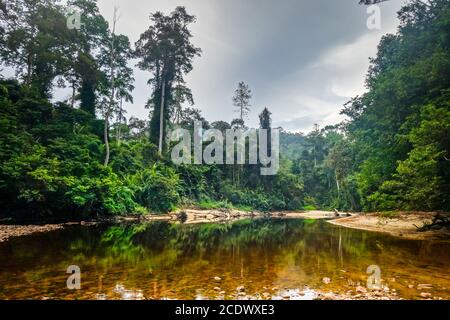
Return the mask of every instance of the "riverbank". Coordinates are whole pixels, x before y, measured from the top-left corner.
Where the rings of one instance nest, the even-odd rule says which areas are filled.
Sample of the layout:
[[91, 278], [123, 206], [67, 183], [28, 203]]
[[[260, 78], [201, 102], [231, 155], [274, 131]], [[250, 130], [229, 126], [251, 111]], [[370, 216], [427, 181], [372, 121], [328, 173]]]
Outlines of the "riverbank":
[[267, 217], [272, 218], [305, 219], [323, 219], [335, 225], [350, 228], [376, 232], [386, 233], [398, 237], [415, 240], [450, 240], [450, 228], [444, 228], [433, 230], [423, 231], [419, 231], [418, 228], [431, 222], [436, 213], [430, 212], [401, 212], [389, 215], [381, 213], [353, 214], [341, 213], [339, 215], [334, 212], [328, 211], [317, 211], [281, 212], [263, 213], [255, 211], [251, 212], [235, 210], [215, 209], [208, 210], [198, 209], [184, 209], [177, 212], [161, 215], [129, 216], [122, 216], [109, 219], [87, 222], [76, 222], [56, 224], [34, 225], [0, 225], [0, 242], [6, 241], [10, 238], [57, 230], [73, 224], [90, 225], [102, 222], [116, 223], [125, 222], [146, 222], [163, 221], [177, 223], [193, 224], [210, 223], [224, 223], [243, 219]]
[[[431, 212], [399, 212], [393, 214], [373, 213], [361, 214], [343, 218], [336, 219], [329, 222], [335, 225], [356, 229], [364, 230], [368, 231], [386, 233], [398, 237], [414, 240], [446, 240], [450, 241], [450, 228], [446, 227], [438, 229], [434, 229], [423, 231], [418, 230], [425, 225], [430, 224], [437, 213]], [[450, 217], [450, 214], [441, 213], [440, 216]]]
[[64, 228], [64, 224], [48, 224], [46, 225], [0, 225], [0, 243], [8, 240], [13, 237], [17, 237], [39, 233], [47, 232], [62, 229]]
[[110, 223], [133, 222], [140, 223], [160, 221], [167, 222], [191, 224], [212, 223], [223, 223], [245, 219], [268, 217], [273, 218], [323, 219], [331, 219], [336, 217], [334, 212], [320, 211], [284, 212], [263, 213], [255, 211], [251, 212], [245, 211], [222, 209], [213, 209], [209, 210], [197, 209], [184, 209], [173, 213], [160, 215], [152, 214], [142, 216], [142, 215], [119, 216], [113, 218], [96, 220], [87, 222], [83, 221], [79, 222], [72, 222], [55, 224], [35, 225], [4, 225], [0, 224], [0, 243], [6, 241], [11, 238], [52, 231], [62, 229], [67, 226], [80, 224], [81, 225], [91, 225], [99, 223]]
[[[280, 218], [303, 219], [332, 219], [336, 218], [335, 212], [323, 211], [276, 212], [266, 213], [255, 211], [225, 210], [215, 209], [211, 210], [195, 209], [186, 209], [166, 216], [166, 219], [173, 220], [181, 220], [187, 224], [204, 223], [225, 222], [249, 218], [261, 218], [265, 217], [270, 218]], [[148, 215], [146, 219], [154, 220], [156, 218]], [[160, 220], [163, 217], [159, 217]]]
[[185, 224], [218, 223], [230, 222], [243, 219], [256, 218], [279, 218], [302, 219], [311, 219], [315, 220], [320, 219], [335, 219], [339, 217], [345, 217], [349, 215], [345, 214], [341, 214], [340, 216], [336, 216], [335, 212], [314, 210], [315, 211], [297, 211], [299, 212], [289, 211], [265, 213], [254, 211], [247, 211], [223, 209], [194, 209], [184, 209], [169, 214], [159, 215], [134, 216], [126, 217], [118, 217], [116, 221], [143, 222], [161, 221], [174, 222], [181, 222]]

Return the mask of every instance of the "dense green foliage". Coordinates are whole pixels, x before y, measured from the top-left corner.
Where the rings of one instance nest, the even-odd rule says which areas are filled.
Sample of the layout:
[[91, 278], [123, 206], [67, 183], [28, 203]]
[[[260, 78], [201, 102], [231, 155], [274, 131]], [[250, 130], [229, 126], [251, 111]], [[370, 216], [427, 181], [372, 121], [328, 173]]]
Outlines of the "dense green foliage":
[[419, 1], [413, 1], [402, 8], [399, 13], [400, 25], [397, 35], [386, 35], [379, 45], [378, 54], [372, 61], [367, 80], [368, 93], [351, 101], [343, 111], [351, 120], [346, 127], [358, 165], [355, 178], [364, 209], [369, 210], [409, 209], [428, 210], [450, 209], [450, 196], [449, 128], [448, 121], [450, 94], [450, 6], [449, 0], [436, 0], [427, 5]]
[[[176, 165], [169, 161], [169, 153], [157, 149], [161, 131], [166, 144], [169, 129], [184, 127], [193, 132], [194, 120], [202, 120], [205, 128], [225, 129], [245, 127], [245, 116], [250, 110], [252, 95], [248, 85], [240, 83], [232, 103], [239, 108], [239, 118], [231, 124], [221, 121], [209, 124], [196, 108], [183, 108], [184, 103], [193, 104], [192, 95], [183, 78], [193, 67], [192, 61], [201, 51], [190, 43], [191, 34], [187, 26], [196, 20], [181, 7], [167, 16], [158, 12], [151, 16], [151, 26], [143, 34], [133, 50], [127, 37], [117, 34], [100, 14], [94, 0], [74, 0], [69, 3], [81, 11], [85, 19], [81, 30], [71, 30], [54, 24], [64, 24], [69, 8], [57, 1], [13, 0], [11, 7], [0, 6], [0, 55], [3, 66], [16, 70], [16, 79], [0, 78], [0, 216], [19, 219], [83, 219], [106, 215], [170, 211], [183, 206], [194, 205], [204, 208], [233, 207], [249, 210], [292, 210], [318, 208], [348, 210], [450, 210], [450, 4], [448, 0], [433, 0], [427, 5], [412, 0], [399, 11], [400, 26], [397, 34], [384, 36], [367, 75], [367, 94], [351, 99], [342, 112], [349, 117], [345, 123], [321, 129], [317, 126], [308, 135], [281, 132], [281, 168], [276, 176], [260, 176], [260, 165]], [[149, 99], [150, 121], [124, 118], [123, 100], [132, 100], [133, 74], [127, 62], [133, 53], [141, 68], [152, 73], [150, 84], [153, 90]], [[53, 102], [54, 87], [70, 87], [73, 94], [68, 101]], [[271, 129], [271, 112], [266, 108], [260, 116], [260, 128]], [[162, 111], [164, 127], [160, 122]]]
[[[236, 206], [241, 208], [266, 210], [277, 209], [297, 209], [301, 207], [302, 185], [295, 175], [283, 171], [269, 183], [264, 184], [254, 168], [243, 167], [244, 174], [254, 174], [248, 181], [233, 182], [233, 170], [224, 166], [176, 166], [160, 158], [155, 146], [142, 137], [146, 133], [124, 134], [119, 145], [115, 139], [115, 135], [111, 135], [112, 144], [110, 166], [104, 166], [103, 162], [105, 150], [102, 140], [101, 123], [86, 112], [63, 103], [53, 104], [32, 90], [12, 80], [0, 81], [0, 109], [1, 129], [0, 158], [2, 165], [0, 176], [1, 197], [0, 202], [5, 217], [13, 213], [15, 218], [87, 218], [100, 214], [142, 213], [147, 211], [166, 212], [184, 204], [228, 203], [229, 207]], [[137, 129], [126, 126], [125, 133]]]
[[398, 210], [450, 210], [450, 143], [449, 139], [450, 85], [450, 2], [446, 0], [435, 0], [425, 4], [420, 1], [411, 1], [398, 12], [400, 24], [397, 34], [384, 36], [379, 46], [377, 56], [372, 59], [366, 82], [368, 92], [352, 99], [341, 112], [348, 116], [349, 120], [333, 128], [317, 129], [307, 136], [299, 134], [285, 134], [282, 138], [283, 151], [293, 162], [293, 171], [301, 176], [304, 183], [306, 203], [318, 207], [373, 211]]

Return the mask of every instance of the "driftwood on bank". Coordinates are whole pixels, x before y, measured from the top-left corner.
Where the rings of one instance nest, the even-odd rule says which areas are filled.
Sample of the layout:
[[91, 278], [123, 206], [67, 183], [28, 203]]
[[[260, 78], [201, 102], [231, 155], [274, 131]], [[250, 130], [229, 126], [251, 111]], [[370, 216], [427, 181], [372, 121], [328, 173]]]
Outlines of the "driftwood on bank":
[[443, 228], [450, 228], [450, 220], [448, 216], [440, 215], [442, 214], [437, 213], [433, 218], [431, 222], [432, 223], [425, 223], [420, 227], [414, 225], [417, 229], [418, 231], [422, 232], [432, 230], [439, 230]]

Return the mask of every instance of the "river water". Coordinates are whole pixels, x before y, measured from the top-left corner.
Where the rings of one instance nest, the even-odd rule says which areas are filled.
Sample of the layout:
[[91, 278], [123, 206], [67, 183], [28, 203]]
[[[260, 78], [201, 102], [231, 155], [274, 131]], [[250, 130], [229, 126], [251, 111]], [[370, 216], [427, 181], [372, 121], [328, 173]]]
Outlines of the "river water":
[[[256, 219], [223, 224], [184, 225], [161, 222], [142, 224], [75, 226], [46, 233], [12, 239], [0, 245], [0, 299], [243, 299], [248, 298], [281, 299], [311, 299], [317, 297], [317, 292], [327, 292], [355, 294], [359, 291], [365, 291], [368, 277], [367, 269], [370, 265], [379, 267], [383, 289], [392, 296], [407, 299], [419, 299], [424, 297], [450, 299], [450, 242], [416, 241], [399, 239], [386, 235], [339, 227], [319, 220], [284, 219]], [[81, 290], [69, 290], [66, 284], [68, 278], [67, 267], [77, 265], [81, 271]]]

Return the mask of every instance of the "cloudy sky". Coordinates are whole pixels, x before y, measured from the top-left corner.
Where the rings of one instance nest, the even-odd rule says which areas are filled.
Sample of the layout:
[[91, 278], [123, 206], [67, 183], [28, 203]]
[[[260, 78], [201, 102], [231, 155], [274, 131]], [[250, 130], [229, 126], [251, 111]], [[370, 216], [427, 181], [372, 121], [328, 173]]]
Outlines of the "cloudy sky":
[[[381, 4], [381, 30], [369, 30], [366, 24], [368, 17], [366, 7], [358, 5], [359, 0], [152, 0], [98, 0], [101, 13], [107, 18], [112, 18], [114, 4], [119, 7], [121, 17], [117, 32], [127, 35], [133, 44], [149, 24], [149, 14], [156, 11], [170, 13], [177, 5], [185, 6], [189, 13], [196, 15], [197, 21], [192, 27], [194, 44], [203, 50], [202, 56], [194, 61], [194, 69], [187, 77], [188, 84], [193, 91], [196, 107], [202, 110], [203, 115], [210, 121], [221, 120], [229, 121], [237, 116], [233, 111], [231, 100], [238, 81], [246, 81], [253, 91], [252, 110], [248, 120], [250, 126], [258, 126], [258, 115], [265, 106], [272, 110], [274, 126], [281, 126], [287, 130], [308, 132], [316, 122], [322, 126], [339, 122], [342, 118], [339, 114], [341, 107], [351, 97], [364, 92], [364, 80], [370, 57], [375, 55], [378, 42], [383, 34], [394, 32], [398, 24], [396, 12], [401, 6], [402, 0], [394, 0]], [[146, 82], [150, 74], [135, 68], [136, 88], [134, 92], [134, 104], [127, 107], [129, 116], [147, 117], [148, 110], [143, 107], [151, 92]]]

